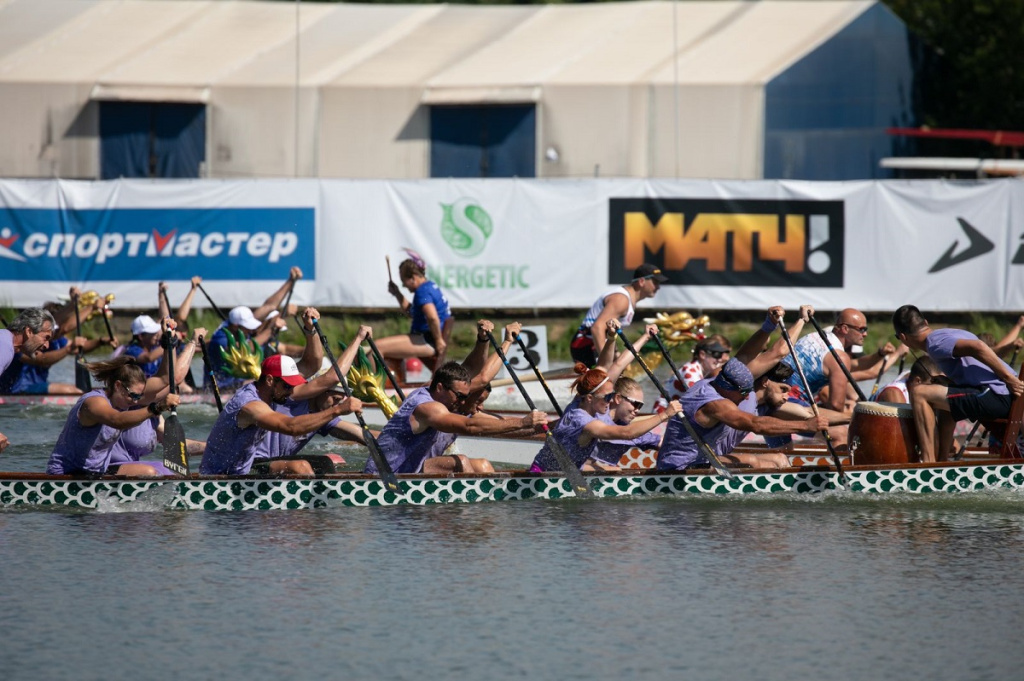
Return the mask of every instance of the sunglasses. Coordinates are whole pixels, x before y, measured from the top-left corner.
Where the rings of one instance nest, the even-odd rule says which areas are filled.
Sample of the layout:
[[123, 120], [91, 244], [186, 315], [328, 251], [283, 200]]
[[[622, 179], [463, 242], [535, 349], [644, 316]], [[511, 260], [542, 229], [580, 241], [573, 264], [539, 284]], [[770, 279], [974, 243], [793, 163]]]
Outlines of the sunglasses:
[[717, 351], [710, 351], [709, 353], [713, 359], [721, 359], [724, 353], [725, 352]]
[[857, 327], [845, 322], [840, 322], [839, 324], [855, 330], [865, 336], [868, 332], [868, 326], [863, 326]]
[[126, 394], [132, 402], [137, 402], [143, 397], [144, 393], [137, 393], [130, 390], [122, 383], [121, 386], [124, 390]]
[[457, 391], [452, 388], [448, 387], [447, 389], [455, 396], [458, 401], [465, 401], [469, 397], [469, 393], [462, 393]]
[[638, 411], [641, 410], [644, 405], [643, 401], [633, 399], [619, 393], [611, 392], [605, 395], [605, 400], [610, 403], [616, 395], [617, 395], [630, 404]]

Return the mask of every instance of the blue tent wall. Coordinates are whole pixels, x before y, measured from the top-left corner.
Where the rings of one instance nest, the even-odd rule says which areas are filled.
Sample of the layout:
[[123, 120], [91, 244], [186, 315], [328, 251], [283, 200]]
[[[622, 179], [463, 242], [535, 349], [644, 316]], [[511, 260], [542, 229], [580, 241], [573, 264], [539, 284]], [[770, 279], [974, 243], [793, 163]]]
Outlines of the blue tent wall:
[[913, 73], [909, 32], [901, 20], [880, 3], [870, 8], [830, 39], [767, 84], [765, 90], [764, 178], [770, 179], [841, 180], [891, 177], [891, 172], [878, 166], [881, 158], [893, 155], [897, 140], [886, 134], [886, 127], [917, 125], [913, 107]]
[[205, 105], [152, 102], [100, 102], [100, 153], [101, 179], [150, 177], [167, 178], [199, 178], [201, 164], [205, 158]]
[[528, 178], [536, 176], [536, 108], [534, 104], [518, 105], [432, 106], [430, 112], [431, 145], [430, 166], [430, 177], [515, 177]]

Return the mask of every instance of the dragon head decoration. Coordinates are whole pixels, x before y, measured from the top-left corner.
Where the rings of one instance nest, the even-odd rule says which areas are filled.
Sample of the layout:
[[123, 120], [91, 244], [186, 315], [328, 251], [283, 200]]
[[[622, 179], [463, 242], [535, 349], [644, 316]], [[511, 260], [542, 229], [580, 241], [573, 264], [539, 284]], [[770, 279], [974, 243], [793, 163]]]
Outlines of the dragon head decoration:
[[[393, 398], [388, 396], [385, 391], [386, 381], [386, 374], [383, 366], [373, 367], [361, 347], [347, 375], [347, 380], [352, 391], [353, 396], [365, 402], [372, 402], [378, 405], [387, 419], [391, 418], [397, 410], [400, 403], [397, 396]], [[340, 345], [343, 351], [346, 346], [339, 341]]]
[[254, 380], [259, 378], [264, 357], [262, 348], [240, 330], [234, 334], [229, 330], [225, 329], [227, 340], [227, 348], [220, 348], [221, 356], [225, 363], [225, 372], [234, 377]]
[[[659, 334], [666, 349], [670, 351], [689, 341], [699, 341], [705, 337], [705, 327], [711, 322], [707, 314], [696, 317], [685, 311], [681, 311], [671, 315], [661, 312], [657, 313], [655, 317], [643, 319], [647, 324], [656, 324], [659, 329]], [[642, 348], [641, 355], [644, 360], [653, 371], [663, 362], [663, 356], [655, 343], [649, 343]], [[635, 378], [644, 372], [638, 364], [630, 364], [624, 372], [627, 377]]]

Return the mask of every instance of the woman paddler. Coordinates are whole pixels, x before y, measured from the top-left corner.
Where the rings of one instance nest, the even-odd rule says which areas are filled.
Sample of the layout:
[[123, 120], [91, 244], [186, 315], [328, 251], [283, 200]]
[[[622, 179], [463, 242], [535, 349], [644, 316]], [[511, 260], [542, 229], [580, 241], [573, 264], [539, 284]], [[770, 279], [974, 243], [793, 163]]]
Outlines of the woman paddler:
[[[179, 404], [179, 396], [169, 393], [167, 372], [164, 368], [148, 380], [133, 357], [121, 356], [110, 361], [90, 363], [89, 368], [94, 377], [105, 385], [83, 395], [72, 408], [48, 462], [46, 472], [55, 475], [63, 474], [97, 476], [115, 472], [119, 475], [150, 476], [163, 474], [162, 464], [159, 469], [150, 462], [110, 463], [116, 449], [124, 448], [123, 433], [135, 428], [147, 429], [150, 419]], [[183, 346], [175, 362], [175, 376], [183, 378], [192, 358], [196, 345], [195, 339]], [[205, 329], [195, 329], [196, 337], [205, 334]]]
[[444, 357], [447, 348], [443, 333], [445, 323], [451, 316], [447, 299], [436, 283], [426, 278], [424, 262], [418, 258], [411, 258], [403, 261], [398, 268], [402, 285], [413, 294], [412, 302], [408, 302], [395, 282], [389, 282], [388, 290], [398, 301], [403, 312], [411, 315], [412, 321], [409, 334], [381, 338], [375, 342], [384, 359], [400, 360], [415, 357], [423, 359], [432, 358], [436, 360]]
[[[679, 401], [672, 401], [662, 413], [649, 418], [634, 420], [627, 425], [609, 423], [598, 417], [606, 414], [616, 396], [614, 386], [609, 380], [608, 373], [602, 368], [587, 369], [581, 362], [576, 362], [574, 369], [579, 376], [572, 385], [577, 397], [567, 410], [552, 433], [555, 440], [563, 446], [576, 465], [584, 471], [605, 470], [618, 470], [617, 466], [601, 462], [597, 457], [598, 442], [602, 440], [630, 440], [648, 432], [680, 411]], [[530, 472], [559, 471], [560, 467], [549, 444], [545, 444], [533, 461]]]

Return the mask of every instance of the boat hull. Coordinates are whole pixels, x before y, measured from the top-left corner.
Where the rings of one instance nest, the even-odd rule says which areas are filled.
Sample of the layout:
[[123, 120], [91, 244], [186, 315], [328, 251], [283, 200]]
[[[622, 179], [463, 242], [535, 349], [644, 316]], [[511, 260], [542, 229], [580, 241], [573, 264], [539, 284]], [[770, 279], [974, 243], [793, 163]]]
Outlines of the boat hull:
[[[130, 506], [143, 510], [175, 509], [188, 510], [249, 510], [306, 509], [339, 506], [366, 506], [417, 505], [537, 499], [561, 499], [575, 496], [566, 480], [557, 474], [507, 474], [445, 477], [402, 476], [400, 480], [407, 493], [402, 497], [386, 490], [379, 479], [355, 475], [334, 475], [311, 479], [224, 477], [177, 479], [105, 479], [87, 480], [28, 474], [0, 474], [0, 507], [58, 507], [116, 509]], [[651, 471], [588, 475], [596, 498], [665, 495], [819, 494], [842, 488], [834, 471], [790, 469], [776, 472], [739, 472], [731, 481], [710, 472], [666, 473]], [[846, 470], [849, 492], [874, 494], [903, 493], [913, 494], [974, 492], [1002, 488], [1019, 489], [1024, 487], [1024, 462], [990, 462], [969, 464], [953, 463], [891, 467], [856, 467]]]

